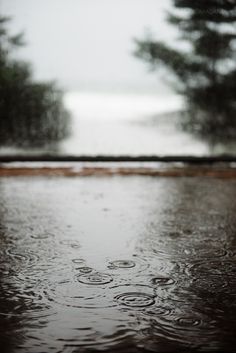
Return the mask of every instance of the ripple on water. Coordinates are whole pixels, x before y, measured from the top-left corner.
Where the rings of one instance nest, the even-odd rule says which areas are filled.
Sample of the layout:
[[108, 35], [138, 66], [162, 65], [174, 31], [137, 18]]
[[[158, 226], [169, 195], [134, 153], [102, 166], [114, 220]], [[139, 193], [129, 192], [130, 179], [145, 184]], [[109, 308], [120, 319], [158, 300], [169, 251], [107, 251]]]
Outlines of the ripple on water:
[[143, 310], [143, 314], [144, 314], [148, 316], [155, 316], [153, 317], [165, 316], [170, 315], [170, 314], [172, 310], [170, 308], [159, 305], [157, 305], [159, 303], [155, 303], [157, 304]]
[[20, 249], [10, 248], [6, 250], [6, 254], [12, 258], [12, 259], [18, 263], [23, 264], [24, 264], [27, 266], [33, 266], [39, 260], [39, 256], [35, 254], [35, 253], [31, 251], [23, 248], [21, 252]]
[[193, 285], [196, 291], [201, 291], [202, 294], [203, 292], [206, 297], [207, 295], [207, 302], [215, 298], [211, 295], [215, 293], [220, 293], [228, 296], [232, 290], [232, 288], [230, 285], [230, 280], [222, 279], [220, 275], [220, 277], [211, 276], [203, 275], [205, 276], [200, 276], [193, 281]]
[[[192, 310], [192, 306], [179, 306], [173, 305], [158, 313], [158, 306], [157, 309], [157, 313], [155, 313], [155, 305], [158, 305], [158, 301], [154, 306], [144, 310], [142, 313], [145, 314], [145, 319], [152, 324], [146, 329], [144, 329], [143, 334], [151, 338], [151, 340], [157, 340], [157, 342], [164, 337], [168, 341], [170, 340], [175, 343], [179, 342], [192, 348], [199, 347], [199, 336], [204, 343], [212, 342], [212, 338], [217, 334], [216, 326], [212, 324], [211, 318], [203, 314], [197, 310]], [[149, 318], [150, 314], [153, 316]]]
[[76, 259], [72, 259], [72, 262], [77, 265], [80, 266], [84, 266], [85, 264], [85, 260], [81, 258], [74, 258]]
[[190, 255], [195, 257], [200, 258], [203, 260], [205, 259], [209, 259], [213, 260], [215, 258], [222, 258], [226, 257], [228, 253], [227, 252], [224, 248], [222, 244], [218, 244], [220, 245], [217, 247], [213, 245], [206, 247], [205, 244], [200, 247], [198, 247], [196, 246], [191, 249], [189, 249], [189, 253]]
[[32, 233], [31, 238], [38, 240], [44, 240], [49, 238], [53, 238], [54, 236], [54, 234], [50, 233], [48, 233], [44, 232], [46, 233], [33, 234]]
[[236, 275], [236, 263], [233, 261], [225, 260], [227, 261], [213, 260], [215, 261], [210, 260], [212, 261], [199, 261], [188, 265], [186, 271], [187, 269], [188, 274], [198, 277], [203, 275], [206, 276], [210, 276], [217, 277], [224, 276], [228, 277]]
[[147, 261], [143, 258], [139, 256], [135, 255], [133, 255], [131, 259], [127, 259], [124, 257], [120, 259], [113, 260], [108, 263], [107, 269], [112, 271], [113, 274], [116, 275], [122, 274], [122, 276], [131, 274], [131, 273], [140, 274], [144, 271], [149, 267], [149, 262]]
[[186, 327], [187, 328], [201, 325], [201, 320], [193, 317], [180, 317], [175, 320], [177, 325], [178, 325], [182, 327]]
[[85, 266], [83, 267], [79, 267], [78, 269], [80, 273], [85, 274], [91, 273], [93, 270], [93, 268]]
[[153, 278], [152, 279], [151, 281], [153, 285], [158, 286], [169, 286], [174, 284], [175, 282], [172, 278], [168, 277], [161, 276], [157, 276]]
[[152, 296], [146, 293], [132, 292], [125, 292], [127, 293], [123, 293], [115, 297], [115, 299], [119, 304], [134, 308], [140, 308], [147, 307], [154, 304], [155, 302], [155, 298]]
[[229, 254], [225, 248], [224, 244], [220, 243], [213, 243], [206, 247], [205, 243], [197, 244], [191, 244], [191, 242], [186, 245], [186, 241], [173, 243], [173, 241], [170, 242], [166, 241], [161, 247], [154, 243], [153, 248], [153, 253], [158, 257], [162, 258], [166, 260], [173, 260], [173, 259], [177, 260], [181, 258], [184, 259], [192, 259], [193, 257], [204, 260], [207, 259], [213, 259], [211, 260], [217, 259], [224, 258]]
[[106, 288], [94, 285], [92, 286], [81, 286], [81, 283], [76, 280], [66, 280], [64, 281], [60, 281], [54, 284], [54, 286], [49, 287], [45, 292], [47, 298], [50, 304], [53, 302], [65, 307], [69, 307], [82, 309], [91, 309], [108, 308], [117, 305], [109, 295], [109, 291], [106, 290]]
[[110, 269], [117, 268], [124, 268], [124, 269], [128, 268], [132, 268], [136, 266], [135, 262], [131, 260], [114, 260], [116, 261], [112, 261], [109, 263], [109, 267]]
[[77, 278], [80, 283], [91, 285], [102, 285], [107, 284], [113, 281], [113, 277], [108, 274], [105, 274], [97, 272], [93, 273], [85, 274], [82, 275], [78, 275]]
[[72, 259], [72, 262], [76, 265], [75, 270], [77, 270], [82, 274], [87, 274], [92, 272], [93, 270], [94, 269], [88, 266], [86, 266], [86, 261], [82, 258], [74, 258], [76, 259]]
[[196, 292], [193, 285], [193, 287], [189, 286], [189, 284], [184, 284], [183, 282], [183, 284], [179, 286], [175, 286], [169, 290], [167, 290], [164, 294], [164, 291], [157, 293], [162, 296], [163, 299], [165, 299], [179, 303], [183, 304], [198, 303], [198, 304], [202, 302], [202, 298], [201, 293]]
[[80, 248], [80, 245], [78, 241], [71, 239], [66, 239], [59, 242], [61, 243], [59, 244], [67, 246], [71, 248], [76, 249]]
[[180, 260], [182, 260], [182, 257], [178, 258], [178, 260], [171, 257], [169, 258], [166, 256], [162, 256], [159, 254], [155, 254], [154, 251], [150, 252], [150, 251], [146, 252], [146, 250], [143, 254], [142, 258], [144, 262], [148, 264], [146, 268], [146, 270], [149, 266], [150, 270], [150, 274], [154, 275], [157, 274], [161, 276], [159, 277], [166, 277], [170, 278], [170, 274], [177, 274], [180, 272], [181, 264]]
[[55, 312], [47, 302], [43, 293], [40, 289], [32, 284], [25, 284], [20, 287], [13, 284], [11, 282], [2, 284], [2, 292], [0, 296], [0, 300], [5, 301], [9, 304], [2, 308], [1, 306], [0, 315], [9, 317], [20, 317], [21, 319], [24, 317], [34, 319], [39, 319], [44, 317], [48, 317], [54, 314]]
[[114, 300], [120, 305], [129, 308], [138, 308], [142, 309], [146, 307], [148, 307], [154, 304], [155, 302], [155, 295], [154, 290], [151, 286], [139, 284], [126, 284], [124, 285], [119, 285], [109, 288], [110, 292], [113, 296], [113, 300]]

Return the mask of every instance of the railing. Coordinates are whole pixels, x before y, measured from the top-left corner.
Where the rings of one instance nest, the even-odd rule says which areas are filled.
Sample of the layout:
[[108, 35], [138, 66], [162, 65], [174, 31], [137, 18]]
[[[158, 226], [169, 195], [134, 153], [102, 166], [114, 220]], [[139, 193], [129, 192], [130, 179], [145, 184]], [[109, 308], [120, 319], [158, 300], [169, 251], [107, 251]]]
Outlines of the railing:
[[170, 163], [177, 162], [191, 164], [211, 164], [223, 162], [227, 163], [231, 163], [236, 162], [236, 156], [229, 155], [207, 156], [154, 156], [156, 155], [151, 156], [141, 155], [137, 156], [123, 155], [118, 156], [100, 155], [95, 156], [87, 155], [74, 156], [72, 155], [0, 155], [0, 163], [21, 162], [157, 162]]
[[66, 177], [85, 176], [108, 176], [119, 175], [126, 176], [133, 175], [163, 177], [198, 177], [231, 178], [236, 179], [236, 156], [207, 156], [203, 157], [183, 156], [107, 156], [103, 155], [97, 156], [45, 155], [16, 155], [8, 156], [0, 156], [0, 177], [11, 176], [62, 176]]

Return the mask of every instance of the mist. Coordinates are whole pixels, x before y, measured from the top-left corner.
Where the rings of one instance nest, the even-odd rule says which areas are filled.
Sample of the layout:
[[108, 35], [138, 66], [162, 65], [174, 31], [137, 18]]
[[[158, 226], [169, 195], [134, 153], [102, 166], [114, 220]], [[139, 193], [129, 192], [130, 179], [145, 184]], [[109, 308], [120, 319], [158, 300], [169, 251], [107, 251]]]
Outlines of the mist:
[[17, 56], [31, 62], [36, 79], [45, 80], [56, 79], [65, 89], [72, 90], [104, 90], [159, 91], [168, 90], [161, 77], [149, 73], [147, 67], [132, 55], [134, 48], [134, 38], [142, 37], [147, 30], [151, 28], [153, 35], [166, 40], [173, 38], [174, 31], [165, 22], [166, 11], [170, 6], [170, 0], [161, 1], [151, 0], [71, 0], [67, 1], [63, 0], [38, 1], [34, 0], [2, 0], [0, 9], [3, 14], [12, 17], [10, 28], [12, 32], [25, 31], [26, 46], [16, 52]]

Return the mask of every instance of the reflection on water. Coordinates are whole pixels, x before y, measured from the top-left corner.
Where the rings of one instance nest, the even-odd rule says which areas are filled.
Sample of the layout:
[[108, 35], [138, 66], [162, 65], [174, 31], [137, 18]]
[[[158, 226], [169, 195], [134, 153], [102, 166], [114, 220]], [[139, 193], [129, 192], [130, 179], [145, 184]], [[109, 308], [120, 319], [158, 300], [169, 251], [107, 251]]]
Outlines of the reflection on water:
[[180, 126], [181, 118], [181, 113], [177, 113], [183, 106], [181, 97], [173, 95], [172, 96], [149, 94], [94, 93], [72, 92], [65, 95], [65, 105], [71, 111], [72, 117], [72, 128], [71, 136], [65, 141], [43, 149], [27, 149], [1, 148], [0, 153], [12, 154], [15, 153], [43, 153], [60, 154], [83, 155], [156, 155], [213, 155], [227, 153], [232, 154], [236, 153], [236, 143], [212, 145], [206, 141], [201, 140], [183, 131]]
[[236, 310], [235, 300], [236, 248], [235, 236], [236, 226], [235, 215], [236, 203], [235, 198], [236, 184], [234, 180], [225, 180], [194, 178], [182, 178], [116, 177], [67, 178], [35, 178], [30, 180], [24, 177], [12, 178], [1, 178], [0, 221], [1, 247], [0, 276], [0, 328], [1, 352], [22, 352], [26, 353], [107, 351], [112, 352], [232, 352], [235, 346]]

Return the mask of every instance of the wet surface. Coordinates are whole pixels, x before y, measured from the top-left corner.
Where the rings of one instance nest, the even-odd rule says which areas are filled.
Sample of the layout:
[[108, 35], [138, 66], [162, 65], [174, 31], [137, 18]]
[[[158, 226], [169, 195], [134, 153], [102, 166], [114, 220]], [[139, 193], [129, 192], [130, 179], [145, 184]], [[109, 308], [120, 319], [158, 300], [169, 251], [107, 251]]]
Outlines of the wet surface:
[[46, 352], [91, 352], [96, 351], [121, 352], [234, 352], [236, 344], [236, 194], [236, 180], [200, 177], [188, 178], [171, 178], [144, 176], [112, 176], [66, 178], [57, 176], [13, 177], [0, 177], [0, 342], [1, 352], [41, 353]]

